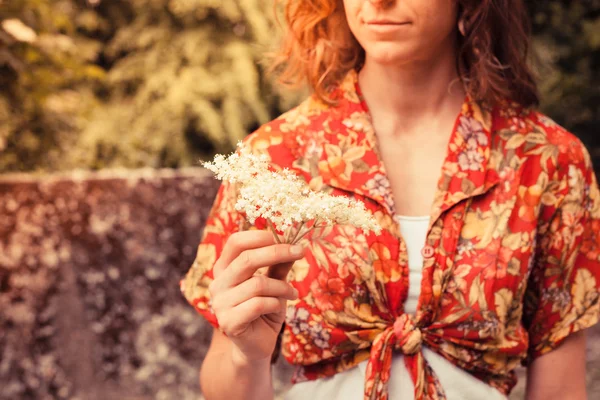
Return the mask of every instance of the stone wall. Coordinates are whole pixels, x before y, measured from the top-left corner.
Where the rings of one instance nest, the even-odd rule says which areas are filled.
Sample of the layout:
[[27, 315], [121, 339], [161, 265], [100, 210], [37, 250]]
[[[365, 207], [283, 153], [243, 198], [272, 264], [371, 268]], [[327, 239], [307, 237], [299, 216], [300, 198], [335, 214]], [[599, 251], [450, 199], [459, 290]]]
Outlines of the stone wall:
[[[77, 172], [40, 178], [17, 174], [0, 176], [0, 399], [71, 399], [94, 400], [199, 399], [198, 370], [210, 339], [211, 328], [185, 301], [179, 292], [178, 282], [192, 263], [205, 219], [219, 183], [203, 169], [184, 169], [179, 171], [165, 170], [105, 171], [100, 173]], [[595, 328], [595, 335], [589, 346], [589, 384], [597, 386], [600, 379], [600, 330]], [[276, 370], [276, 387], [279, 393], [285, 390], [291, 369], [280, 362]], [[513, 397], [522, 397], [522, 383]]]
[[76, 173], [37, 180], [17, 175], [5, 177], [0, 181], [0, 347], [0, 399], [197, 399], [199, 366], [210, 337], [210, 329], [180, 295], [177, 283], [192, 262], [207, 212], [213, 199], [218, 182], [202, 170], [160, 171], [143, 170], [134, 172], [116, 171], [98, 174]]

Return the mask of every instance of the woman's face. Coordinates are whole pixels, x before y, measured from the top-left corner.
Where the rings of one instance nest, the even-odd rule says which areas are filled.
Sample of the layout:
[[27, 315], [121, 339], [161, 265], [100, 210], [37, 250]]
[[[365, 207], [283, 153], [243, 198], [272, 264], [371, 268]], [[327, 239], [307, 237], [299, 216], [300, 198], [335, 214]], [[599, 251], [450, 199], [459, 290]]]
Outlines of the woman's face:
[[[454, 40], [457, 27], [457, 0], [343, 0], [347, 19], [350, 29], [366, 53], [367, 58], [381, 64], [403, 64], [430, 60], [454, 45]], [[449, 50], [454, 51], [454, 47]]]

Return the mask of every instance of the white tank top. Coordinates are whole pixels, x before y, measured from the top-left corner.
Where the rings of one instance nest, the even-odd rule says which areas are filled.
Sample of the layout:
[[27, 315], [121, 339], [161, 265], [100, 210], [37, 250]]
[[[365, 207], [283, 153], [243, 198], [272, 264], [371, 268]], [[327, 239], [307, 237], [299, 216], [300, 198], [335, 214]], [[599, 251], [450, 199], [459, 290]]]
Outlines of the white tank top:
[[[292, 386], [290, 390], [284, 395], [284, 400], [363, 400], [365, 374], [367, 361], [363, 361], [356, 367], [327, 378], [298, 383]], [[448, 400], [505, 400], [508, 398], [494, 388], [481, 381], [448, 361], [423, 345], [423, 354], [438, 377], [445, 391]], [[407, 246], [409, 270], [409, 290], [407, 299], [405, 303], [405, 312], [415, 314], [420, 291], [423, 261], [421, 250], [425, 242], [430, 216], [405, 216], [397, 215], [396, 219], [400, 226], [400, 232]], [[414, 400], [414, 385], [404, 363], [402, 354], [396, 352], [393, 357], [391, 368], [391, 375], [388, 388], [390, 400]]]

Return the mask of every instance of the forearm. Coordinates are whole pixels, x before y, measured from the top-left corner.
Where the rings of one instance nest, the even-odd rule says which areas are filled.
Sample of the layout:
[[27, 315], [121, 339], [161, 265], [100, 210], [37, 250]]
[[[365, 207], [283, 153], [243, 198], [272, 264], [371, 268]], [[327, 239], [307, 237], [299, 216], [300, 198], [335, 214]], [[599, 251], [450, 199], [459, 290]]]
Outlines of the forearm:
[[573, 394], [567, 393], [569, 394], [558, 394], [551, 397], [547, 397], [541, 398], [539, 395], [535, 394], [530, 394], [526, 395], [525, 400], [585, 400], [588, 398], [584, 395]]
[[581, 331], [570, 335], [558, 348], [534, 360], [528, 369], [526, 400], [586, 400], [586, 396], [585, 333]]
[[202, 365], [200, 373], [200, 383], [204, 397], [208, 400], [230, 399], [249, 400], [268, 400], [274, 398], [270, 360], [265, 360], [251, 366], [235, 358], [230, 348], [220, 352], [209, 351]]
[[542, 388], [540, 388], [540, 384], [528, 384], [526, 392], [525, 400], [583, 400], [587, 399], [585, 387], [585, 384], [573, 385], [567, 383], [563, 383], [559, 380], [557, 384], [548, 383], [544, 383]]

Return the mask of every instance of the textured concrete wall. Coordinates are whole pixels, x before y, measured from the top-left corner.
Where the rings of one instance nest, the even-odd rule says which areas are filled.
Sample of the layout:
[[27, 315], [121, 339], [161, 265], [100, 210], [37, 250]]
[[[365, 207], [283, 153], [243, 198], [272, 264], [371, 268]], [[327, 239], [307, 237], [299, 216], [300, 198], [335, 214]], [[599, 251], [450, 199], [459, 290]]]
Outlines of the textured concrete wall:
[[[84, 400], [107, 399], [165, 399], [190, 400], [199, 398], [198, 370], [210, 339], [210, 328], [185, 301], [179, 292], [178, 282], [192, 263], [207, 213], [219, 183], [200, 168], [177, 171], [111, 171], [99, 173], [75, 173], [35, 179], [25, 175], [0, 176], [0, 399], [80, 399]], [[590, 344], [590, 387], [600, 380], [600, 336], [597, 332]], [[285, 390], [291, 369], [281, 362], [275, 372], [277, 392]], [[522, 392], [518, 388], [513, 398], [520, 398]]]

